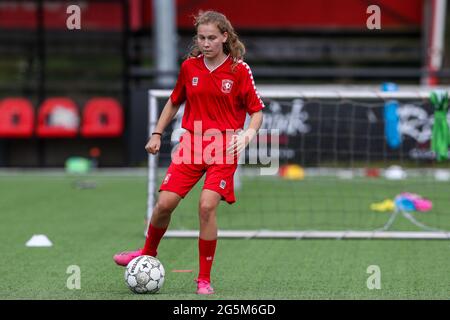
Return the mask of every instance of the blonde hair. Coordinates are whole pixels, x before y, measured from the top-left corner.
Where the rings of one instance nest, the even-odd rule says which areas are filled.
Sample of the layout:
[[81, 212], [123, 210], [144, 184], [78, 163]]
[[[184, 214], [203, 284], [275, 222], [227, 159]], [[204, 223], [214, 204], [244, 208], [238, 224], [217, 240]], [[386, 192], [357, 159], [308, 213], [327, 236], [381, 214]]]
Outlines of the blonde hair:
[[[194, 25], [197, 33], [199, 25], [212, 23], [216, 25], [219, 30], [222, 34], [226, 32], [229, 34], [226, 41], [223, 45], [223, 49], [224, 53], [231, 56], [233, 60], [233, 64], [232, 68], [234, 69], [238, 62], [238, 60], [243, 59], [245, 52], [245, 47], [243, 43], [239, 40], [238, 36], [230, 22], [224, 14], [214, 11], [208, 11], [202, 12], [200, 11], [198, 15], [194, 17]], [[195, 57], [200, 56], [201, 52], [197, 44], [197, 34], [193, 39], [193, 41], [190, 50], [189, 57]]]

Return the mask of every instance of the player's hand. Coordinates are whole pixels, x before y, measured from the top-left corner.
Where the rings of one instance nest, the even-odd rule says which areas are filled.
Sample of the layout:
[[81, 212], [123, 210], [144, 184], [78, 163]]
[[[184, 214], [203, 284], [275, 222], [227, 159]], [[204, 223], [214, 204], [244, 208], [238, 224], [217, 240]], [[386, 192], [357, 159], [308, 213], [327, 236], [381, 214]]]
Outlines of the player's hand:
[[239, 155], [247, 146], [254, 137], [256, 135], [256, 131], [250, 129], [240, 134], [233, 135], [230, 143], [227, 149], [227, 153], [232, 155], [235, 156]]
[[145, 147], [146, 151], [151, 154], [156, 154], [159, 152], [161, 144], [161, 137], [158, 135], [152, 135]]

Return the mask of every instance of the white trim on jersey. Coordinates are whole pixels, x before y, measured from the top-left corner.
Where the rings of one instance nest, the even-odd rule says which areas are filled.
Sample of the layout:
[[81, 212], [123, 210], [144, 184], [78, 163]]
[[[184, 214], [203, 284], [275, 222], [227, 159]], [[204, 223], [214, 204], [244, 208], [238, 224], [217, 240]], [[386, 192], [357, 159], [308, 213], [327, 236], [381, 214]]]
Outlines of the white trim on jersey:
[[252, 81], [252, 83], [255, 93], [258, 98], [260, 103], [261, 103], [262, 107], [265, 108], [265, 106], [256, 88], [256, 86], [253, 77], [252, 72], [248, 64], [241, 60], [237, 61], [242, 64], [247, 70]]
[[210, 72], [211, 73], [219, 67], [226, 62], [230, 55], [229, 53], [224, 60], [218, 65], [212, 69], [209, 68], [206, 62], [206, 58], [207, 57], [203, 56], [203, 61], [205, 66]]

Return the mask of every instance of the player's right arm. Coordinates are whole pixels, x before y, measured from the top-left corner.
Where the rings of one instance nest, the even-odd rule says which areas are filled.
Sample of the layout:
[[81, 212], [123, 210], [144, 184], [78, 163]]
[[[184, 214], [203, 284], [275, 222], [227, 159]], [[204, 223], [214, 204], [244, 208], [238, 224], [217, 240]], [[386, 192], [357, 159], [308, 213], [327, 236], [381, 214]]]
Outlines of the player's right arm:
[[164, 131], [168, 124], [172, 121], [179, 109], [180, 105], [174, 105], [169, 97], [169, 99], [163, 109], [159, 119], [153, 133], [161, 133], [159, 134], [152, 134], [148, 142], [145, 147], [146, 151], [151, 154], [155, 154], [159, 151], [161, 144], [161, 135]]
[[186, 60], [181, 66], [177, 81], [175, 87], [170, 96], [161, 114], [153, 133], [161, 133], [159, 134], [152, 134], [145, 148], [149, 154], [156, 154], [160, 150], [161, 140], [161, 136], [167, 126], [173, 119], [178, 111], [181, 104], [186, 101], [186, 82], [185, 78], [186, 68]]

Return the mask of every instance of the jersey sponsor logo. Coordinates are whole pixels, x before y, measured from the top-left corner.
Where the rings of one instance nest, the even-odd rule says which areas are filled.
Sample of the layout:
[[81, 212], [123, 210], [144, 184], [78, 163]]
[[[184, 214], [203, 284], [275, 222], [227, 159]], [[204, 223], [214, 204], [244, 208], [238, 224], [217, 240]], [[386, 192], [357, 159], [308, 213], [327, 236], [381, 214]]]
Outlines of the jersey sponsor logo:
[[198, 84], [198, 82], [199, 78], [197, 77], [193, 77], [192, 80], [192, 86], [197, 86]]
[[220, 183], [220, 185], [219, 185], [221, 189], [225, 189], [226, 183], [226, 181], [225, 180], [221, 180]]
[[224, 79], [223, 81], [222, 79], [222, 89], [221, 87], [222, 92], [226, 93], [230, 93], [233, 85], [233, 81], [228, 79]]
[[171, 176], [171, 174], [167, 174], [165, 178], [164, 179], [163, 184], [167, 184]]

